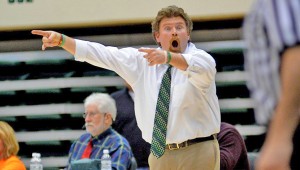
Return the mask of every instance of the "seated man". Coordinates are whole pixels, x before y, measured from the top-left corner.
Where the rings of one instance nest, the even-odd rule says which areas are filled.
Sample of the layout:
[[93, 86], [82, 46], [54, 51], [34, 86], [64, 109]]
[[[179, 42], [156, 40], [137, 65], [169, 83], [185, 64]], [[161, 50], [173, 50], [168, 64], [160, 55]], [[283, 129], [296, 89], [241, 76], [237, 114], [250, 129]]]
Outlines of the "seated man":
[[129, 169], [133, 155], [129, 144], [127, 140], [122, 136], [114, 130], [111, 127], [113, 121], [116, 117], [116, 108], [115, 101], [108, 94], [98, 93], [94, 93], [87, 97], [84, 102], [85, 112], [83, 116], [85, 119], [85, 125], [87, 133], [83, 134], [80, 138], [73, 143], [70, 149], [69, 154], [68, 169], [71, 169], [71, 163], [74, 161], [86, 158], [95, 159], [101, 159], [103, 152], [105, 148], [109, 149], [109, 153], [111, 157], [112, 163], [112, 169], [122, 170]]
[[236, 129], [235, 127], [227, 123], [223, 122], [222, 121], [219, 134], [217, 135], [217, 139], [219, 143], [220, 149], [220, 169], [223, 170], [228, 170], [237, 169], [248, 170], [250, 169], [249, 164], [247, 153], [246, 144], [245, 146], [244, 140], [240, 134]]

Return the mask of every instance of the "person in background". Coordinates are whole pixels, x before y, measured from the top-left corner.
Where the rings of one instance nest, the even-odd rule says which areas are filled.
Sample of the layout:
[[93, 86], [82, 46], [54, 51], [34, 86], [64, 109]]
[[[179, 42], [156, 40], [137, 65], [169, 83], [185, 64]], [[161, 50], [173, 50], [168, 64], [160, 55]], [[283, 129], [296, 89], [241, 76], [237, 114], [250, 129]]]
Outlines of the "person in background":
[[24, 164], [17, 156], [19, 149], [19, 145], [16, 138], [15, 133], [12, 127], [7, 123], [3, 121], [0, 121], [0, 170], [26, 170], [26, 168]]
[[244, 25], [244, 37], [246, 45], [245, 56], [245, 68], [249, 75], [248, 82], [248, 86], [255, 103], [255, 114], [257, 123], [267, 125], [268, 129], [266, 138], [258, 159], [256, 168], [257, 170], [268, 169], [273, 170], [300, 169], [300, 123], [300, 69], [299, 65], [300, 61], [300, 0], [259, 0], [254, 4], [252, 9], [246, 17]]
[[250, 168], [249, 163], [246, 146], [244, 140], [240, 134], [234, 126], [230, 124], [225, 122], [221, 122], [221, 126], [220, 133], [218, 133], [217, 137], [220, 147], [220, 169], [223, 170], [249, 170]]
[[102, 93], [93, 93], [87, 97], [84, 101], [85, 112], [83, 116], [85, 120], [85, 126], [87, 133], [86, 133], [79, 137], [79, 139], [74, 142], [71, 147], [69, 153], [68, 169], [71, 169], [72, 162], [77, 160], [86, 158], [93, 159], [101, 159], [104, 149], [109, 149], [109, 153], [111, 157], [112, 163], [112, 169], [123, 170], [129, 169], [131, 165], [131, 159], [133, 156], [130, 145], [126, 139], [114, 130], [111, 127], [113, 121], [116, 117], [116, 108], [115, 101], [108, 94]]
[[197, 49], [195, 45], [190, 42], [193, 24], [190, 18], [183, 9], [176, 6], [169, 6], [160, 10], [152, 23], [152, 30], [153, 36], [159, 47], [157, 48], [141, 48], [137, 49], [131, 47], [119, 49], [115, 47], [107, 46], [97, 43], [75, 39], [54, 31], [33, 30], [31, 33], [42, 36], [42, 49], [49, 47], [59, 46], [74, 55], [77, 61], [87, 62], [96, 66], [114, 71], [130, 84], [135, 94], [135, 111], [137, 123], [142, 132], [143, 139], [151, 144], [151, 153], [148, 160], [150, 169], [179, 169], [184, 167], [186, 169], [219, 169], [220, 163], [220, 154], [218, 142], [216, 136], [220, 129], [220, 110], [215, 86], [216, 65], [215, 61], [211, 55], [201, 49]]
[[130, 145], [131, 145], [134, 156], [137, 160], [138, 170], [145, 170], [149, 169], [148, 161], [148, 157], [150, 153], [150, 147], [151, 145], [145, 141], [142, 137], [142, 133], [138, 127], [134, 111], [134, 94], [132, 89], [129, 84], [125, 82], [126, 87], [122, 89], [111, 94], [111, 96], [115, 99], [118, 113], [116, 119], [113, 124], [112, 127], [129, 141]]

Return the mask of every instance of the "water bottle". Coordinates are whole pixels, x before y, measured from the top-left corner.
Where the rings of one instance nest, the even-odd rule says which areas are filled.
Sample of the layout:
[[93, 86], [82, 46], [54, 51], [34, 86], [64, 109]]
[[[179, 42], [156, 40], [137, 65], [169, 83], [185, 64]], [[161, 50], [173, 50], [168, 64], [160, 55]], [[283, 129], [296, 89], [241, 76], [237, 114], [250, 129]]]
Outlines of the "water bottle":
[[30, 170], [43, 170], [43, 166], [41, 160], [41, 154], [39, 153], [32, 153], [32, 158], [30, 162]]
[[103, 152], [103, 156], [101, 158], [101, 170], [112, 170], [111, 162], [111, 158], [109, 154], [109, 150], [108, 149], [104, 149]]

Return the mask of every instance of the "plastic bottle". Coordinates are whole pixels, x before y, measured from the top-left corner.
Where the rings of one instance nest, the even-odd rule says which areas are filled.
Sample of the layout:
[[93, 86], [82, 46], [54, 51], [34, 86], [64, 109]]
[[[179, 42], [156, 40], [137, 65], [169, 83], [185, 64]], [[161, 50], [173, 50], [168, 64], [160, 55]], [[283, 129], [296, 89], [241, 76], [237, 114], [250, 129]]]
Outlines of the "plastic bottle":
[[101, 170], [112, 170], [111, 162], [111, 158], [109, 154], [109, 150], [108, 149], [104, 149], [103, 152], [103, 156], [101, 158]]
[[30, 170], [43, 170], [43, 167], [41, 159], [41, 154], [39, 153], [32, 153], [32, 158], [30, 162]]

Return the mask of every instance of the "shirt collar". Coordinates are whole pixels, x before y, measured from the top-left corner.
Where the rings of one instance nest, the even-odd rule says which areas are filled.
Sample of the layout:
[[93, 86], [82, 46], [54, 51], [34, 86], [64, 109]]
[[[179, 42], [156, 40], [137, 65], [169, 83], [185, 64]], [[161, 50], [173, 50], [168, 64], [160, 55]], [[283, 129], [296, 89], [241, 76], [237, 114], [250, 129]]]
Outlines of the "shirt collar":
[[94, 136], [94, 138], [91, 134], [90, 139], [91, 137], [93, 141], [98, 140], [102, 140], [103, 139], [112, 133], [112, 129], [110, 126], [108, 129], [99, 135], [98, 136]]

